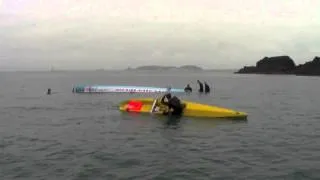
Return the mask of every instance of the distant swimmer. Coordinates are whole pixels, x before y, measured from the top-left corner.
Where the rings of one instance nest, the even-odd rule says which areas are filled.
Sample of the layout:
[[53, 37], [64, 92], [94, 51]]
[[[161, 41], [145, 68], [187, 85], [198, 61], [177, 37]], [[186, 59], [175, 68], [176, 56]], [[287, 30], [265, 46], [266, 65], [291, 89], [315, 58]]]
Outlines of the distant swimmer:
[[188, 83], [187, 85], [184, 89], [185, 92], [192, 92], [192, 89]]
[[198, 90], [201, 94], [203, 91], [203, 85], [198, 79], [197, 82], [199, 85], [199, 90]]
[[167, 86], [166, 88], [167, 92], [170, 92], [172, 88], [171, 86]]
[[210, 92], [210, 88], [208, 84], [205, 82], [204, 81], [205, 89], [205, 93], [209, 93]]

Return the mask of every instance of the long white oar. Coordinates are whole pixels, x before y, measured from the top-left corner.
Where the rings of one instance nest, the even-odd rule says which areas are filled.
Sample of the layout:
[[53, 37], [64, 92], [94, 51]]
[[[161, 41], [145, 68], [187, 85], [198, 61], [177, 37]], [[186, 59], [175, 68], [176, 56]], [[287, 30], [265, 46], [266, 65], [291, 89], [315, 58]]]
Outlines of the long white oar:
[[153, 103], [152, 107], [150, 111], [151, 114], [154, 113], [155, 107], [156, 109], [157, 98], [156, 98]]
[[[157, 106], [156, 107], [157, 101], [157, 100], [160, 98], [156, 96], [154, 101], [153, 102], [152, 109], [151, 107], [150, 113], [153, 114]], [[161, 95], [160, 97], [162, 97]]]
[[[158, 98], [157, 96], [153, 102], [152, 109], [151, 107], [150, 113], [153, 114], [157, 106], [156, 107], [157, 101], [159, 98], [159, 96]], [[169, 85], [170, 88], [167, 89], [169, 90], [165, 93], [171, 92], [171, 85], [170, 87]], [[163, 94], [160, 96], [160, 97], [165, 96]]]

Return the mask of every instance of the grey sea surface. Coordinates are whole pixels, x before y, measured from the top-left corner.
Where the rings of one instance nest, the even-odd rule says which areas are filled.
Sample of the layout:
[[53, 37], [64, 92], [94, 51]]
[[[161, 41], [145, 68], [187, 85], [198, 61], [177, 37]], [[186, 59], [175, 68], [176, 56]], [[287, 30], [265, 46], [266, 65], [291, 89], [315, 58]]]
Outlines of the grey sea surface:
[[[32, 180], [40, 179], [51, 180], [64, 179], [73, 180], [88, 179], [92, 180], [133, 179], [166, 179], [171, 180], [186, 179], [264, 179], [320, 179], [320, 77], [283, 76], [279, 75], [238, 75], [231, 72], [167, 72], [89, 71], [85, 72], [0, 72], [0, 179], [7, 180], [15, 179]], [[189, 83], [196, 92], [198, 79], [207, 81], [213, 87], [213, 92], [207, 96], [196, 93], [177, 95], [182, 99], [220, 106], [246, 112], [249, 114], [247, 121], [190, 118], [182, 117], [179, 121], [169, 122], [168, 118], [119, 112], [117, 106], [121, 101], [135, 97], [158, 97], [151, 94], [72, 94], [72, 85], [81, 84], [170, 86], [182, 88]], [[53, 95], [45, 95], [47, 88], [52, 88]]]

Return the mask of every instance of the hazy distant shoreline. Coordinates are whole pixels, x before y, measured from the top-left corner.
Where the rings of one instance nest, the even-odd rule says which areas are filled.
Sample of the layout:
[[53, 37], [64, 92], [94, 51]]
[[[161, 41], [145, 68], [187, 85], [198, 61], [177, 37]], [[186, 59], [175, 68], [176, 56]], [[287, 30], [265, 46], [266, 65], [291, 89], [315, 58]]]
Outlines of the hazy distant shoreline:
[[50, 73], [69, 72], [140, 72], [153, 71], [157, 72], [161, 71], [161, 72], [165, 71], [170, 72], [200, 72], [198, 73], [205, 72], [229, 72], [232, 74], [238, 69], [205, 69], [201, 71], [183, 70], [138, 70], [132, 69], [134, 70], [118, 69], [111, 69], [97, 70], [87, 69], [89, 70], [83, 69], [79, 69], [81, 70], [59, 70], [55, 71], [45, 70], [0, 70], [0, 72], [37, 72]]
[[195, 65], [188, 65], [178, 66], [180, 67], [176, 66], [169, 66], [153, 65], [146, 65], [144, 66], [139, 66], [135, 68], [127, 68], [127, 70], [188, 70], [203, 71], [203, 68]]
[[4, 69], [6, 68], [0, 69], [0, 72], [51, 72], [55, 73], [60, 72], [119, 72], [123, 71], [128, 72], [133, 71], [131, 72], [156, 71], [161, 71], [188, 72], [209, 72], [213, 71], [218, 72], [226, 72], [230, 71], [230, 73], [233, 73], [236, 69], [237, 68], [231, 69], [206, 69], [199, 66], [192, 65], [174, 66], [170, 66], [150, 65], [146, 65], [144, 66], [140, 66], [133, 68], [129, 67], [125, 69], [106, 69], [102, 68], [98, 69], [63, 69], [55, 68], [54, 70], [50, 69]]

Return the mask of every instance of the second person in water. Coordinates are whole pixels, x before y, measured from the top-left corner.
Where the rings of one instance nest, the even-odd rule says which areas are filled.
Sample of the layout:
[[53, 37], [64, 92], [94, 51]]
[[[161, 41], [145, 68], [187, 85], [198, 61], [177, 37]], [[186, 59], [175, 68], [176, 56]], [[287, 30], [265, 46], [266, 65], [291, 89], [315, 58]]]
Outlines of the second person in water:
[[203, 92], [208, 93], [210, 92], [210, 88], [208, 84], [204, 81], [204, 89], [203, 87], [203, 83], [201, 81], [197, 80], [198, 86], [199, 84], [199, 88], [198, 92], [203, 93]]
[[[204, 86], [203, 83], [201, 81], [197, 80], [198, 86], [199, 84], [199, 88], [198, 92], [203, 93], [203, 92], [208, 93], [210, 93], [210, 87], [207, 83], [207, 82], [204, 81]], [[184, 89], [185, 92], [192, 92], [192, 89], [188, 83], [187, 85]]]

